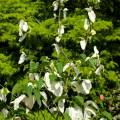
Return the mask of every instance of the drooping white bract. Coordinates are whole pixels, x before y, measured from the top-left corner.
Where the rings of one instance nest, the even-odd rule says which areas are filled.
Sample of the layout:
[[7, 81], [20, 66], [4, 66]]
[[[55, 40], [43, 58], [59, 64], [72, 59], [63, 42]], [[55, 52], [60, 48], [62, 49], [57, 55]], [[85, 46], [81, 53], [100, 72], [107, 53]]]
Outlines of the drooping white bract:
[[92, 36], [96, 34], [96, 32], [93, 28], [91, 31]]
[[56, 96], [61, 96], [63, 92], [63, 81], [56, 82], [52, 82], [51, 84], [50, 79], [49, 77], [50, 73], [46, 72], [44, 78], [44, 80], [48, 90], [54, 94]]
[[80, 45], [82, 50], [85, 50], [87, 43], [87, 41], [83, 38], [81, 38]]
[[65, 26], [63, 25], [61, 25], [58, 29], [58, 33], [59, 35], [63, 35], [64, 34], [64, 30]]
[[48, 98], [47, 100], [47, 94], [43, 91], [40, 92], [40, 93], [43, 98], [42, 101], [45, 106], [47, 106], [47, 102]]
[[84, 120], [83, 117], [83, 113], [81, 108], [79, 107], [70, 107], [66, 109], [66, 111], [70, 117], [71, 119], [72, 120]]
[[59, 43], [61, 39], [61, 36], [57, 36], [55, 39], [56, 42]]
[[77, 81], [73, 81], [72, 80], [71, 85], [74, 89], [72, 89], [78, 93], [82, 92], [81, 91], [81, 87], [79, 82]]
[[59, 81], [61, 82], [54, 82], [52, 86], [51, 92], [56, 96], [60, 96], [59, 97], [62, 95], [63, 91], [63, 81]]
[[71, 65], [71, 63], [67, 63], [63, 68], [63, 72], [65, 72], [67, 68], [69, 68]]
[[9, 111], [5, 108], [4, 107], [1, 111], [4, 117], [6, 118], [8, 115]]
[[92, 23], [94, 23], [96, 19], [96, 15], [93, 10], [92, 7], [88, 7], [90, 8], [85, 8], [88, 13], [89, 18]]
[[56, 45], [54, 42], [53, 46], [54, 46], [57, 53], [59, 56], [60, 50], [60, 49], [57, 43]]
[[63, 18], [66, 19], [68, 9], [66, 8], [64, 8], [63, 11]]
[[96, 114], [95, 110], [88, 106], [86, 108], [85, 106], [84, 113], [84, 120], [91, 120], [91, 116], [94, 115], [92, 116], [96, 116]]
[[25, 106], [31, 110], [33, 108], [35, 101], [35, 100], [34, 96], [29, 96], [31, 97], [25, 97], [22, 101], [25, 105]]
[[19, 27], [19, 36], [23, 36], [23, 32], [27, 32], [28, 28], [28, 26], [27, 22], [23, 21], [25, 20], [20, 20]]
[[54, 1], [52, 5], [53, 5], [54, 9], [54, 11], [57, 11], [58, 9], [59, 4], [58, 1]]
[[25, 59], [26, 61], [26, 56], [27, 56], [23, 51], [19, 59], [18, 64], [20, 64], [24, 63]]
[[85, 107], [90, 106], [95, 107], [93, 108], [98, 109], [98, 107], [96, 103], [90, 100], [89, 100], [85, 102]]
[[91, 81], [89, 80], [83, 80], [81, 86], [82, 84], [81, 88], [81, 92], [84, 94], [89, 94], [90, 91], [92, 87]]
[[94, 46], [94, 55], [93, 53], [92, 58], [97, 57], [99, 56], [99, 52], [96, 46]]
[[5, 94], [2, 93], [0, 89], [0, 100], [6, 102], [7, 99]]
[[84, 22], [84, 29], [87, 30], [89, 29], [90, 25], [89, 20], [86, 18]]
[[13, 120], [22, 120], [21, 117], [17, 116], [13, 118], [15, 119]]
[[104, 70], [104, 66], [102, 65], [101, 65], [96, 69], [95, 73], [96, 75], [100, 75], [101, 70]]
[[65, 104], [65, 99], [61, 99], [63, 100], [59, 100], [58, 105], [58, 107], [61, 113], [64, 113], [64, 107], [65, 109], [64, 102]]
[[23, 94], [17, 98], [13, 101], [10, 103], [14, 104], [14, 110], [17, 110], [19, 107], [20, 102], [24, 99], [25, 99], [26, 96]]

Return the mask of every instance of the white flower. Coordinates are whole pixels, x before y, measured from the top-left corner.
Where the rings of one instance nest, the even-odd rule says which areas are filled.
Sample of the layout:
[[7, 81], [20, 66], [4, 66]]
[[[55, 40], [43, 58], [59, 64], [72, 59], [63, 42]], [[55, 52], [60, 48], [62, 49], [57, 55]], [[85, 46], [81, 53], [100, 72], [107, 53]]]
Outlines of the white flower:
[[57, 53], [59, 56], [60, 50], [58, 49], [60, 49], [58, 45], [57, 44], [53, 44], [53, 46], [54, 46]]
[[44, 76], [44, 80], [46, 85], [48, 89], [51, 89], [51, 85], [49, 75], [51, 74], [48, 72], [46, 72]]
[[17, 116], [13, 119], [16, 120], [21, 120], [21, 117]]
[[55, 39], [56, 42], [59, 43], [61, 39], [60, 35], [59, 37], [58, 35]]
[[65, 26], [63, 25], [61, 25], [58, 29], [58, 34], [60, 35], [64, 34], [64, 30]]
[[80, 40], [80, 45], [82, 50], [85, 50], [87, 43], [87, 42], [83, 37], [81, 41]]
[[7, 100], [7, 98], [6, 97], [9, 92], [10, 91], [6, 88], [2, 88], [1, 90], [0, 88], [0, 100], [6, 102]]
[[92, 58], [99, 56], [99, 52], [96, 46], [94, 46], [94, 55], [93, 53]]
[[54, 9], [54, 11], [57, 11], [58, 9], [58, 5], [59, 5], [58, 1], [54, 1], [52, 5], [53, 5]]
[[49, 76], [50, 74], [47, 72], [46, 71], [44, 78], [44, 80], [48, 90], [54, 94], [56, 96], [61, 96], [63, 92], [63, 81], [57, 82], [52, 82], [51, 84]]
[[47, 102], [48, 98], [47, 100], [47, 94], [43, 91], [40, 92], [40, 93], [43, 98], [43, 100], [42, 101], [45, 106], [47, 106]]
[[7, 109], [3, 108], [1, 111], [4, 117], [6, 118], [9, 112]]
[[27, 34], [26, 33], [24, 34], [20, 37], [18, 41], [21, 42], [25, 39]]
[[96, 18], [96, 16], [93, 10], [92, 11], [92, 7], [87, 8], [85, 9], [87, 10], [90, 21], [94, 23]]
[[93, 28], [91, 31], [92, 36], [96, 34], [96, 32]]
[[64, 107], [65, 99], [61, 99], [63, 100], [59, 100], [58, 105], [59, 109], [61, 113], [64, 113]]
[[73, 90], [79, 93], [81, 92], [81, 87], [79, 82], [78, 81], [75, 81], [71, 82], [71, 85], [74, 89]]
[[59, 81], [61, 82], [57, 82], [53, 84], [51, 91], [55, 96], [61, 96], [63, 92], [63, 81]]
[[24, 94], [20, 96], [10, 103], [14, 104], [14, 110], [17, 110], [19, 107], [20, 102], [24, 99], [25, 99], [26, 96]]
[[95, 107], [93, 108], [98, 109], [98, 107], [96, 103], [90, 100], [88, 100], [87, 102], [86, 100], [85, 107], [90, 106]]
[[89, 29], [90, 25], [89, 20], [87, 19], [85, 19], [84, 24], [84, 29], [87, 30]]
[[26, 32], [27, 32], [28, 28], [28, 26], [27, 22], [24, 22], [23, 26], [22, 27], [23, 31]]
[[26, 55], [23, 51], [19, 59], [18, 64], [20, 64], [24, 63], [24, 62], [27, 58], [26, 59]]
[[71, 65], [71, 63], [67, 63], [63, 68], [63, 72], [65, 72], [67, 68], [69, 68]]
[[63, 11], [63, 18], [66, 19], [66, 17], [68, 9], [66, 8], [64, 8]]
[[28, 28], [28, 26], [27, 22], [24, 22], [24, 20], [20, 20], [19, 27], [19, 36], [23, 36], [23, 32], [27, 32]]
[[34, 96], [29, 96], [31, 97], [25, 97], [22, 101], [25, 105], [25, 106], [31, 110], [33, 108], [35, 101], [35, 100]]
[[104, 68], [104, 66], [102, 65], [100, 65], [95, 72], [96, 75], [100, 75], [101, 70], [105, 69]]
[[66, 113], [67, 112], [71, 119], [72, 120], [83, 120], [83, 113], [81, 108], [77, 107], [70, 107], [66, 109]]
[[91, 81], [89, 80], [83, 80], [81, 88], [83, 94], [89, 94], [90, 91], [92, 87]]

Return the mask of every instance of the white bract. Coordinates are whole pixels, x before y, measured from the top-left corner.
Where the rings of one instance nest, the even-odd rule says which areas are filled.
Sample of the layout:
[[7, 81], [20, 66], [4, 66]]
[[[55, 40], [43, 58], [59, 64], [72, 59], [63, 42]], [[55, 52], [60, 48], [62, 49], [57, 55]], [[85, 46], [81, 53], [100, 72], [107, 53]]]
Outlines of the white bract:
[[48, 98], [47, 100], [47, 94], [43, 91], [40, 92], [40, 93], [43, 98], [42, 101], [45, 106], [47, 106], [47, 102]]
[[20, 20], [19, 27], [19, 36], [23, 36], [23, 32], [27, 32], [28, 28], [28, 26], [27, 22], [23, 21], [25, 20]]
[[68, 9], [66, 8], [64, 8], [63, 11], [63, 18], [66, 19]]
[[88, 7], [90, 8], [86, 8], [86, 10], [88, 13], [89, 18], [92, 23], [94, 23], [96, 18], [96, 16], [93, 10], [92, 11], [92, 7]]
[[6, 88], [2, 88], [1, 90], [0, 88], [0, 100], [6, 102], [7, 100], [7, 98], [6, 97], [9, 92], [10, 91]]
[[57, 53], [58, 56], [60, 52], [59, 48], [60, 49], [58, 45], [57, 44], [53, 44], [53, 46], [54, 46]]
[[23, 62], [27, 59], [26, 56], [27, 56], [23, 51], [19, 59], [18, 64], [20, 64], [25, 63]]
[[58, 29], [58, 33], [59, 35], [63, 35], [64, 34], [64, 30], [65, 26], [63, 25], [61, 25]]
[[100, 75], [101, 70], [104, 70], [104, 66], [102, 65], [101, 65], [96, 69], [95, 73], [96, 75]]
[[87, 19], [85, 19], [84, 24], [84, 29], [87, 30], [89, 29], [90, 25], [89, 20]]
[[80, 45], [82, 50], [85, 50], [87, 43], [87, 41], [83, 38], [81, 38]]
[[89, 80], [83, 80], [81, 86], [82, 84], [81, 88], [81, 92], [84, 94], [89, 94], [90, 91], [92, 87], [91, 81]]
[[58, 1], [54, 1], [52, 5], [53, 5], [54, 9], [54, 11], [57, 11], [58, 9], [58, 5], [59, 5]]
[[25, 106], [31, 110], [33, 108], [35, 101], [35, 100], [34, 96], [29, 96], [31, 97], [25, 97], [22, 101], [25, 105]]
[[58, 105], [58, 107], [61, 113], [64, 113], [64, 107], [65, 109], [64, 102], [65, 104], [65, 99], [61, 99], [63, 100], [59, 100]]
[[20, 96], [10, 103], [14, 104], [14, 110], [17, 110], [19, 107], [20, 102], [24, 99], [25, 99], [26, 96], [24, 94]]
[[6, 118], [8, 115], [9, 111], [6, 109], [4, 107], [1, 111], [4, 117]]
[[67, 63], [63, 68], [63, 72], [65, 72], [71, 65], [71, 63]]
[[99, 56], [99, 52], [96, 46], [94, 46], [94, 54], [92, 55], [93, 59], [94, 57], [98, 57]]
[[48, 90], [54, 94], [56, 96], [61, 96], [63, 92], [63, 81], [56, 82], [52, 82], [51, 84], [50, 80], [49, 75], [50, 77], [50, 73], [46, 72], [44, 78], [44, 80]]
[[91, 31], [92, 36], [96, 34], [96, 32], [93, 28]]
[[56, 42], [59, 43], [61, 39], [61, 36], [57, 36], [55, 39]]
[[70, 107], [66, 109], [66, 113], [67, 112], [71, 119], [72, 120], [83, 120], [83, 113], [81, 108], [77, 107]]

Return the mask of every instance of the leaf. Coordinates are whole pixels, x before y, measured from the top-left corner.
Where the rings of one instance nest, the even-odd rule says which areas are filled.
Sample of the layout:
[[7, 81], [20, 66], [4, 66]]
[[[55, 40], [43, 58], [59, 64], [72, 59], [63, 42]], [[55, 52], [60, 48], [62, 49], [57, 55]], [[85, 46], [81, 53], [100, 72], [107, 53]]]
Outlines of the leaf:
[[36, 72], [39, 66], [39, 63], [37, 62], [35, 63], [34, 61], [30, 61], [30, 71], [32, 72]]
[[82, 106], [84, 105], [84, 98], [80, 96], [75, 96], [73, 99], [73, 100], [77, 105]]
[[31, 97], [33, 89], [31, 85], [29, 86], [27, 86], [25, 90], [25, 91], [29, 97], [30, 95]]
[[37, 88], [40, 90], [41, 89], [43, 84], [43, 80], [41, 79], [38, 81], [36, 81]]
[[49, 77], [51, 81], [55, 81], [57, 78], [57, 76], [53, 73], [49, 75]]
[[102, 114], [104, 117], [108, 118], [108, 120], [112, 120], [112, 116], [111, 113], [107, 112], [108, 111], [103, 111]]
[[62, 62], [61, 64], [60, 62], [56, 64], [56, 66], [58, 73], [62, 73], [63, 69], [63, 67]]
[[41, 102], [40, 97], [41, 97], [40, 92], [38, 89], [34, 89], [34, 94], [38, 104], [40, 105], [38, 106], [41, 106]]

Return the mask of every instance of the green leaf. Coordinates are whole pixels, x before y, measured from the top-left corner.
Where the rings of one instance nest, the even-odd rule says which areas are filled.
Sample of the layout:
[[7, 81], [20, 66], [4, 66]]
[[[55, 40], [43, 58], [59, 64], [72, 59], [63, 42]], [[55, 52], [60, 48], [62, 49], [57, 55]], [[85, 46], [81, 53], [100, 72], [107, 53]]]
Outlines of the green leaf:
[[111, 113], [107, 112], [108, 111], [104, 111], [103, 110], [102, 115], [108, 119], [108, 120], [112, 120], [112, 117]]
[[74, 103], [80, 106], [83, 106], [84, 104], [84, 98], [80, 96], [77, 96], [73, 97], [73, 101], [76, 102]]
[[36, 62], [32, 61], [30, 61], [30, 71], [33, 72], [37, 72], [37, 70], [39, 66], [39, 62], [34, 63]]
[[40, 92], [38, 89], [34, 89], [34, 94], [38, 104], [41, 106], [41, 102], [40, 97], [41, 97]]
[[36, 81], [37, 88], [40, 90], [41, 89], [43, 84], [43, 80], [41, 79], [38, 81]]
[[52, 75], [51, 73], [49, 77], [51, 81], [55, 81], [57, 78], [57, 77], [53, 72]]
[[30, 95], [31, 97], [33, 89], [32, 86], [27, 86], [25, 90], [25, 91], [29, 97]]
[[63, 67], [62, 62], [61, 64], [60, 62], [56, 64], [56, 66], [58, 73], [62, 73], [63, 69]]

